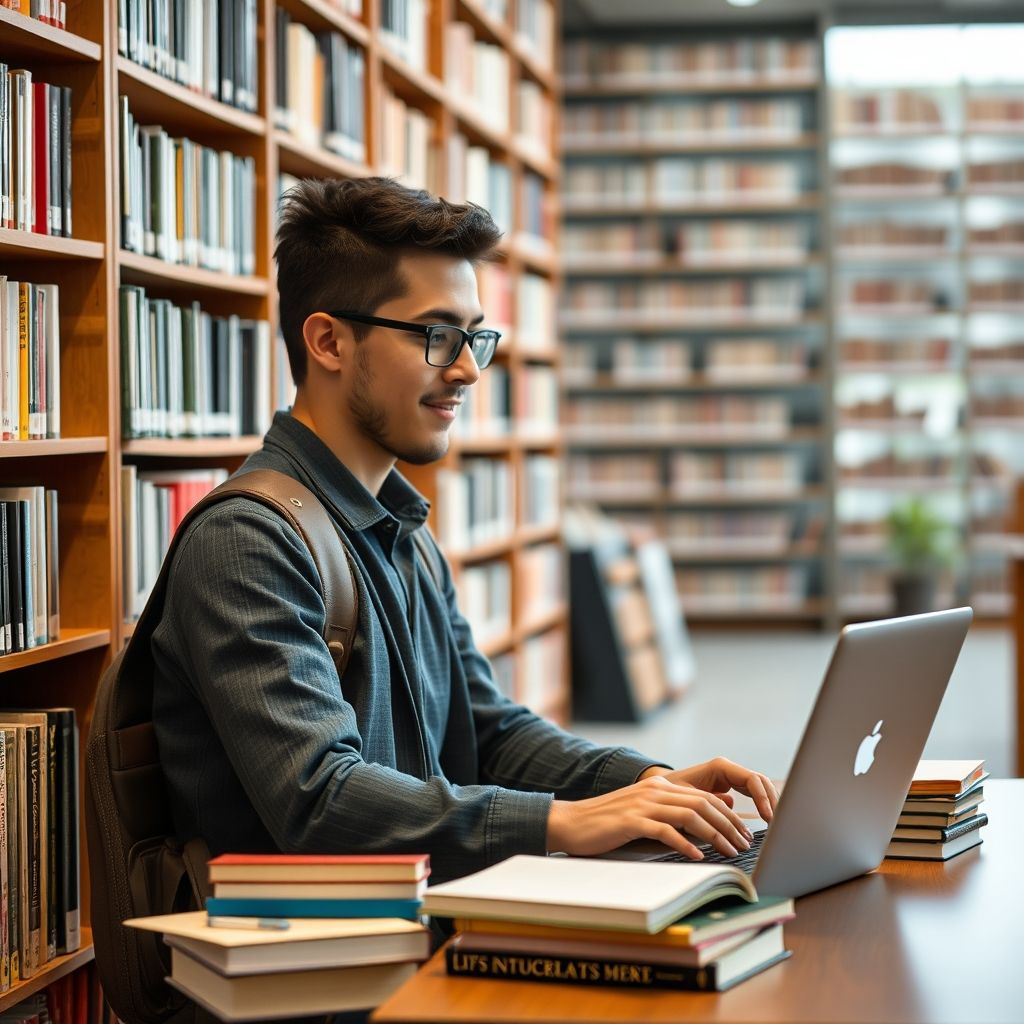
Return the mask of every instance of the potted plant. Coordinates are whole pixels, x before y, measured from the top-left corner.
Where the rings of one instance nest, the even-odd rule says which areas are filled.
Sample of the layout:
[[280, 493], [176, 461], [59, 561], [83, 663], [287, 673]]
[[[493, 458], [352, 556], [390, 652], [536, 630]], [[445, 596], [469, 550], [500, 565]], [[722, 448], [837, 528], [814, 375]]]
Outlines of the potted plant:
[[934, 610], [939, 571], [950, 562], [952, 529], [922, 498], [915, 496], [893, 507], [887, 516], [888, 544], [898, 564], [892, 580], [895, 615], [908, 615]]

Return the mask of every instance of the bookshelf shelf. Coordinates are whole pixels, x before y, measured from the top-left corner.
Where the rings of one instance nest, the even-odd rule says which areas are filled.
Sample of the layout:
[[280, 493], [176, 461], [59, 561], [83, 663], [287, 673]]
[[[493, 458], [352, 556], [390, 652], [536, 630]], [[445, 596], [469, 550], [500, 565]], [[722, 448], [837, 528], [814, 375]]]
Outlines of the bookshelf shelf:
[[61, 659], [74, 654], [107, 646], [111, 640], [111, 631], [107, 629], [89, 629], [61, 628], [60, 639], [34, 648], [0, 657], [0, 674]]
[[150, 256], [122, 249], [117, 251], [122, 282], [160, 287], [177, 286], [190, 292], [195, 291], [221, 293], [225, 292], [247, 296], [264, 297], [268, 294], [269, 282], [264, 277], [227, 274], [202, 268], [172, 263]]
[[777, 550], [734, 550], [710, 547], [697, 551], [685, 551], [678, 549], [670, 549], [670, 557], [675, 565], [718, 564], [732, 564], [777, 563], [813, 560], [821, 557], [822, 552], [819, 546], [807, 547], [792, 546]]
[[59, 957], [41, 967], [38, 973], [31, 978], [13, 985], [10, 990], [0, 995], [0, 1013], [10, 1009], [29, 996], [41, 991], [54, 981], [94, 961], [94, 954], [91, 929], [82, 928], [82, 946], [73, 953]]
[[759, 433], [753, 425], [748, 430], [740, 431], [717, 432], [683, 431], [642, 434], [638, 432], [629, 436], [612, 434], [597, 436], [589, 427], [579, 434], [567, 427], [566, 439], [570, 448], [621, 448], [630, 449], [650, 447], [739, 447], [784, 446], [798, 443], [805, 444], [816, 444], [824, 439], [824, 431], [814, 428], [792, 429], [779, 433]]
[[94, 437], [66, 438], [50, 440], [32, 440], [0, 442], [0, 458], [31, 458], [106, 453], [109, 447], [107, 437], [98, 436]]
[[564, 623], [568, 613], [568, 607], [563, 603], [523, 623], [519, 630], [519, 636], [520, 640], [546, 632]]
[[571, 500], [594, 501], [608, 507], [628, 508], [649, 507], [660, 510], [711, 507], [739, 507], [787, 505], [824, 501], [830, 496], [824, 487], [811, 487], [790, 491], [752, 491], [746, 494], [727, 490], [706, 493], [678, 494], [660, 491], [650, 492], [637, 488], [630, 494], [588, 490], [577, 492], [570, 487], [569, 495]]
[[443, 83], [432, 75], [414, 67], [384, 45], [379, 50], [382, 67], [388, 81], [400, 92], [412, 97], [413, 101], [428, 105], [449, 104], [451, 99]]
[[766, 598], [764, 604], [743, 604], [715, 606], [710, 604], [688, 601], [684, 596], [683, 601], [684, 612], [693, 620], [726, 621], [747, 620], [774, 621], [822, 620], [828, 615], [826, 602], [816, 600], [800, 602], [791, 606], [784, 605], [777, 597]]
[[798, 389], [823, 386], [825, 379], [821, 373], [807, 373], [802, 376], [757, 376], [753, 374], [731, 378], [721, 377], [710, 377], [704, 374], [697, 374], [673, 380], [629, 380], [606, 375], [596, 375], [591, 381], [567, 384], [568, 390], [575, 392], [618, 392], [633, 393], [656, 392], [718, 392]]
[[103, 260], [105, 255], [105, 247], [102, 242], [53, 236], [4, 228], [0, 228], [0, 250], [10, 255], [35, 260]]
[[351, 178], [369, 176], [373, 171], [366, 165], [354, 162], [320, 147], [312, 147], [287, 132], [277, 129], [272, 134], [277, 147], [280, 170], [297, 177], [318, 176], [333, 176]]
[[478, 648], [485, 657], [491, 658], [508, 653], [514, 648], [517, 638], [513, 632], [509, 631], [495, 636], [487, 637], [478, 642]]
[[477, 545], [463, 550], [455, 549], [448, 552], [448, 558], [453, 565], [460, 567], [469, 564], [493, 560], [507, 556], [516, 546], [516, 536], [512, 535]]
[[0, 7], [0, 33], [3, 37], [4, 62], [34, 58], [39, 58], [51, 63], [100, 62], [102, 55], [102, 48], [100, 44], [6, 8]]
[[614, 311], [610, 310], [574, 318], [571, 313], [562, 315], [561, 327], [568, 332], [602, 333], [628, 331], [632, 333], [696, 332], [715, 331], [784, 330], [821, 325], [821, 318], [817, 316], [805, 316], [786, 320], [782, 319], [749, 316], [730, 318], [687, 318], [681, 314], [672, 315], [661, 313], [645, 317], [639, 316], [631, 311], [616, 315]]
[[[819, 255], [809, 255], [791, 260], [773, 260], [761, 262], [715, 262], [709, 258], [699, 265], [678, 261], [638, 262], [630, 264], [626, 258], [614, 265], [604, 261], [592, 262], [570, 259], [563, 260], [563, 269], [574, 276], [611, 277], [639, 276], [644, 277], [674, 276], [679, 277], [788, 272], [814, 267], [823, 267], [824, 261]], [[705, 253], [698, 257], [703, 260]]]
[[152, 121], [176, 132], [180, 126], [193, 133], [232, 138], [249, 136], [260, 137], [265, 134], [266, 124], [263, 118], [194, 92], [174, 81], [157, 74], [125, 57], [117, 56], [118, 90], [128, 98], [131, 111], [143, 124]]
[[723, 94], [790, 93], [803, 93], [817, 90], [821, 83], [817, 78], [793, 81], [751, 78], [733, 81], [728, 80], [696, 82], [684, 79], [673, 80], [666, 77], [648, 80], [634, 79], [630, 81], [601, 80], [578, 84], [567, 81], [563, 91], [566, 99], [589, 99], [596, 96], [609, 98], [629, 96], [703, 96]]
[[331, 3], [327, 0], [276, 0], [277, 4], [315, 30], [339, 30], [351, 40], [365, 47], [369, 45], [372, 37], [366, 25]]
[[731, 198], [702, 202], [684, 202], [669, 199], [653, 202], [640, 198], [634, 203], [622, 203], [611, 197], [608, 203], [567, 201], [567, 197], [563, 199], [563, 212], [568, 217], [581, 217], [592, 218], [611, 217], [616, 218], [632, 216], [659, 217], [666, 215], [700, 214], [761, 213], [816, 211], [820, 207], [821, 197], [816, 194], [804, 194], [797, 198], [764, 198], [737, 196]]
[[158, 438], [127, 440], [121, 443], [121, 455], [136, 457], [146, 456], [170, 458], [234, 458], [250, 454], [260, 448], [262, 441], [261, 437], [250, 436], [235, 438], [223, 438], [219, 437], [186, 439], [172, 439]]
[[640, 135], [623, 136], [606, 139], [577, 140], [567, 137], [563, 139], [563, 152], [565, 156], [588, 156], [613, 154], [617, 156], [649, 156], [737, 152], [752, 152], [767, 151], [792, 152], [817, 149], [819, 141], [816, 135], [803, 135], [796, 138], [737, 138], [696, 140], [683, 143], [666, 138], [662, 141], [641, 141]]

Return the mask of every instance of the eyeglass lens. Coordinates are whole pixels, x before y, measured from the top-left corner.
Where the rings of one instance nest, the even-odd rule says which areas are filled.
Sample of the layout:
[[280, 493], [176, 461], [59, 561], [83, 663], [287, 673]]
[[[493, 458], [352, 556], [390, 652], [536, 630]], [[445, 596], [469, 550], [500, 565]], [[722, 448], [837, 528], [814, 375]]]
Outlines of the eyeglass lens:
[[[428, 340], [428, 363], [440, 367], [451, 365], [458, 357], [463, 341], [463, 333], [455, 327], [436, 326], [431, 330]], [[492, 331], [482, 331], [477, 333], [473, 341], [472, 348], [475, 361], [480, 369], [486, 368], [492, 359], [498, 339], [497, 333]]]

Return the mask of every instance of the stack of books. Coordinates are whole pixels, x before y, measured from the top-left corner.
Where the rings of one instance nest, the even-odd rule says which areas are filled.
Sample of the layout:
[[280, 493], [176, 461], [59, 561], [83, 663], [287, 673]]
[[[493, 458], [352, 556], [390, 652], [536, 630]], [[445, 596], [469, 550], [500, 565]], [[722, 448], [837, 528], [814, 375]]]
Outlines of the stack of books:
[[921, 760], [885, 856], [892, 858], [946, 860], [980, 844], [982, 840], [981, 829], [988, 821], [987, 814], [979, 810], [983, 797], [983, 783], [988, 776], [983, 760]]
[[302, 1017], [365, 1010], [377, 1006], [413, 975], [430, 953], [430, 933], [417, 917], [430, 866], [426, 855], [356, 856], [226, 855], [210, 860], [209, 869], [215, 895], [207, 900], [207, 910], [135, 919], [126, 924], [162, 934], [171, 951], [169, 984], [222, 1020], [237, 1021]]
[[446, 945], [446, 966], [450, 975], [608, 986], [723, 991], [789, 956], [783, 941], [783, 922], [795, 916], [792, 899], [759, 899], [749, 878], [733, 866], [575, 859], [521, 855], [467, 877], [430, 888], [424, 900], [425, 913], [456, 918], [457, 935]]

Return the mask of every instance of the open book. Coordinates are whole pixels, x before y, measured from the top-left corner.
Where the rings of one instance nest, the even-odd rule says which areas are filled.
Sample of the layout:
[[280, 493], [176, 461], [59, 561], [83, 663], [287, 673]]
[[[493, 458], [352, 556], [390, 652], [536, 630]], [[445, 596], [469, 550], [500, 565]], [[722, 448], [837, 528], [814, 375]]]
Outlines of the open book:
[[629, 862], [575, 858], [519, 855], [469, 876], [427, 888], [421, 911], [437, 916], [487, 918], [589, 928], [608, 928], [651, 933], [660, 931], [679, 918], [723, 896], [738, 896], [752, 903], [758, 898], [751, 880], [734, 866], [691, 863]]

